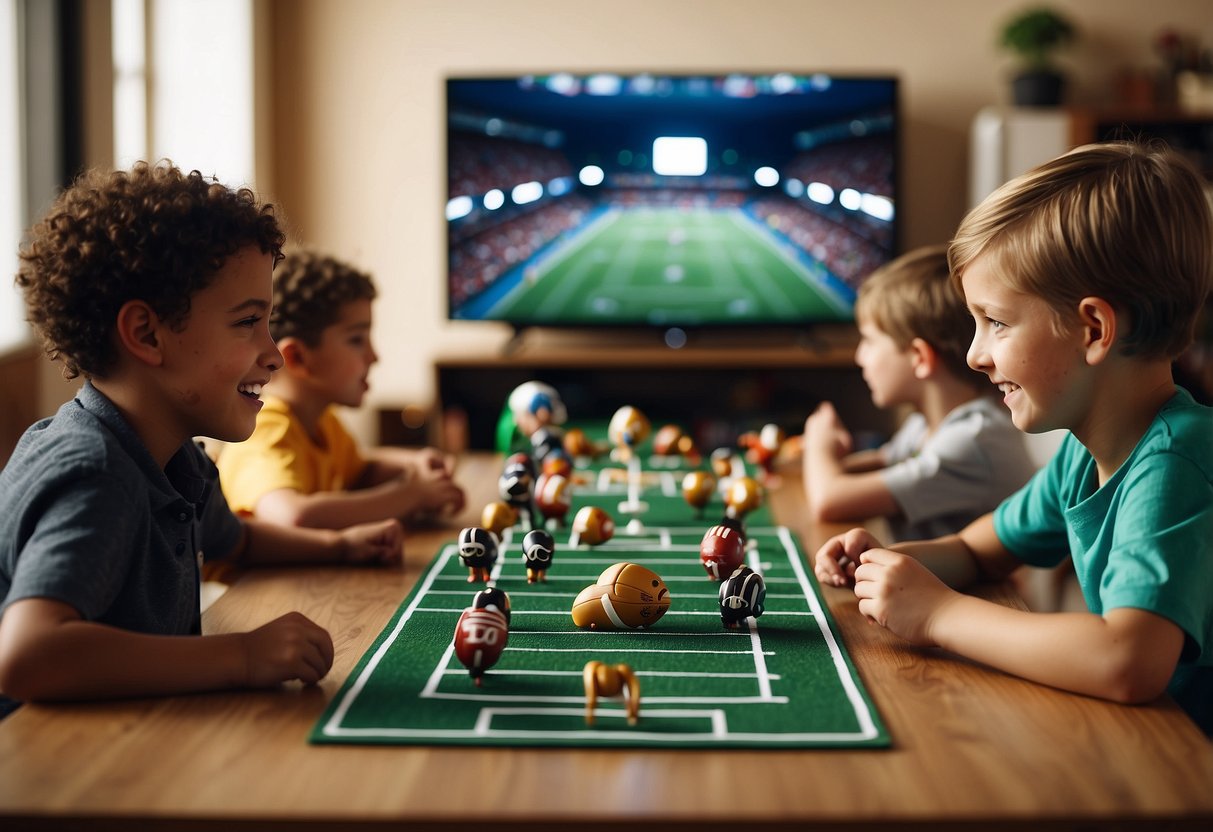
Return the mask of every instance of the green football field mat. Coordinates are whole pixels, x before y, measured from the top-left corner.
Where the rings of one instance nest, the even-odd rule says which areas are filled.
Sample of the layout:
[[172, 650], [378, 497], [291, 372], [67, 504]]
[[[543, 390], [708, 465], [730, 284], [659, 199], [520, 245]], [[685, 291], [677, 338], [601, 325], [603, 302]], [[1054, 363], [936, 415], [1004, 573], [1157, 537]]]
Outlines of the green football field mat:
[[[505, 530], [490, 581], [510, 596], [512, 615], [506, 648], [478, 687], [455, 656], [453, 638], [458, 617], [484, 583], [469, 584], [454, 542], [444, 545], [326, 709], [309, 738], [316, 743], [493, 746], [704, 748], [775, 748], [888, 747], [890, 738], [844, 647], [795, 536], [786, 527], [750, 525], [747, 562], [766, 582], [766, 613], [733, 631], [722, 626], [715, 583], [709, 580], [698, 558], [699, 543], [708, 522], [698, 527], [674, 527], [645, 522], [640, 530], [621, 527], [612, 539], [597, 547], [569, 547], [567, 529], [556, 534], [557, 550], [545, 581], [528, 585], [521, 555], [521, 529]], [[659, 574], [671, 591], [670, 610], [648, 630], [581, 631], [569, 615], [574, 598], [609, 566], [622, 560], [640, 564]], [[593, 728], [586, 725], [583, 667], [590, 660], [631, 665], [641, 686], [639, 722], [629, 727], [623, 701], [600, 699]]]

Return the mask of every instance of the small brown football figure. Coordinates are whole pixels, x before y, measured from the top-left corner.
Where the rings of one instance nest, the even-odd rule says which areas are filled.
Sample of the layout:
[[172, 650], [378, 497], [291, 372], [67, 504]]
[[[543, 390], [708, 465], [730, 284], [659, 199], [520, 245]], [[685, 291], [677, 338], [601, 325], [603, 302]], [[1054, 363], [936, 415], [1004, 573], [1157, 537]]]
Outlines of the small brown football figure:
[[603, 443], [592, 441], [582, 428], [571, 428], [564, 433], [564, 448], [570, 457], [593, 458], [601, 455], [606, 449]]
[[660, 619], [670, 607], [669, 589], [658, 575], [645, 567], [630, 562], [620, 562], [609, 567], [601, 574], [596, 583], [582, 590], [575, 599], [572, 608], [572, 619], [578, 628], [595, 630], [631, 630], [649, 627]]
[[672, 424], [666, 424], [655, 433], [652, 445], [652, 450], [655, 455], [664, 456], [671, 456], [679, 454], [678, 443], [684, 435], [682, 430], [679, 426]]
[[774, 479], [774, 464], [784, 442], [785, 434], [779, 426], [774, 424], [767, 424], [758, 432], [749, 432], [741, 435], [738, 439], [738, 445], [747, 449], [747, 460], [759, 466], [761, 470], [764, 481], [771, 483]]
[[568, 454], [562, 449], [557, 449], [548, 453], [543, 459], [541, 463], [541, 474], [559, 474], [571, 479], [573, 472], [573, 466]]
[[490, 569], [496, 562], [498, 551], [497, 538], [483, 527], [468, 527], [461, 530], [458, 539], [459, 558], [469, 570], [468, 582], [487, 582], [490, 578]]
[[649, 421], [645, 415], [635, 407], [625, 406], [618, 409], [611, 419], [608, 428], [608, 437], [615, 449], [612, 456], [620, 461], [628, 462], [635, 453], [639, 445], [647, 439], [651, 428]]
[[491, 532], [500, 540], [504, 531], [518, 522], [519, 516], [515, 509], [503, 501], [495, 501], [486, 505], [482, 513], [482, 527]]
[[546, 571], [551, 565], [555, 550], [555, 544], [552, 535], [541, 529], [536, 529], [526, 534], [523, 540], [523, 559], [525, 563], [528, 583], [542, 582], [546, 581]]
[[758, 507], [762, 501], [762, 490], [757, 481], [750, 477], [738, 477], [730, 485], [725, 498], [727, 515], [734, 518], [741, 519]]
[[586, 700], [586, 726], [593, 726], [595, 718], [595, 709], [599, 697], [613, 697], [622, 695], [624, 699], [628, 725], [635, 725], [638, 721], [640, 702], [640, 688], [636, 675], [630, 666], [626, 664], [608, 665], [600, 661], [589, 661], [583, 669], [583, 677]]
[[703, 515], [705, 508], [716, 490], [716, 480], [711, 474], [705, 471], [690, 471], [683, 479], [681, 487], [684, 499], [695, 511], [695, 516], [700, 519]]
[[722, 623], [726, 628], [735, 629], [748, 617], [757, 618], [763, 614], [765, 607], [765, 582], [761, 575], [755, 572], [749, 566], [739, 566], [728, 578], [721, 582], [718, 595]]
[[559, 474], [541, 474], [536, 483], [534, 499], [537, 510], [547, 521], [554, 521], [557, 527], [564, 527], [571, 504], [570, 484], [568, 478]]
[[727, 448], [717, 448], [710, 456], [710, 465], [712, 470], [718, 481], [723, 481], [731, 477], [732, 473], [732, 462], [733, 452]]
[[700, 559], [711, 581], [719, 581], [732, 574], [744, 561], [746, 548], [743, 536], [735, 530], [724, 525], [714, 525], [707, 530], [700, 544]]
[[583, 543], [592, 546], [597, 546], [611, 539], [614, 533], [615, 527], [614, 521], [606, 511], [596, 506], [585, 506], [578, 511], [573, 520], [569, 545], [574, 548]]
[[471, 607], [464, 610], [457, 623], [454, 636], [454, 652], [459, 661], [467, 668], [474, 683], [480, 687], [482, 675], [498, 662], [507, 644], [509, 623], [505, 614], [497, 609]]

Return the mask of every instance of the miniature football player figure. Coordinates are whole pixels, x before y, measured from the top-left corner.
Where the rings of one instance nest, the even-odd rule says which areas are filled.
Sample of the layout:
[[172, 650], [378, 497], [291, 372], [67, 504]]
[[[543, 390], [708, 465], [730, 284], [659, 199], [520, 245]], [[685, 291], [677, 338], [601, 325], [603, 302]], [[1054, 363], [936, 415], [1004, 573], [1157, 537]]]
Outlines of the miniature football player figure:
[[763, 614], [765, 607], [765, 582], [762, 576], [743, 564], [721, 583], [719, 590], [719, 604], [722, 623], [726, 628], [735, 629], [748, 617], [757, 618]]
[[555, 550], [555, 543], [551, 534], [540, 528], [527, 533], [523, 539], [523, 560], [525, 564], [528, 584], [538, 582], [545, 582], [547, 569], [551, 566]]
[[533, 497], [534, 474], [532, 465], [514, 461], [508, 461], [499, 479], [498, 485], [500, 497], [519, 514], [519, 520], [526, 531], [536, 527]]
[[618, 409], [611, 419], [608, 428], [608, 437], [614, 448], [612, 458], [626, 463], [634, 456], [639, 445], [647, 439], [651, 428], [649, 420], [640, 410], [631, 406], [625, 406]]
[[497, 663], [505, 649], [508, 640], [509, 622], [506, 614], [494, 607], [470, 607], [463, 611], [456, 625], [454, 639], [454, 652], [459, 661], [467, 668], [474, 683], [479, 687], [485, 672]]
[[541, 466], [548, 455], [554, 451], [564, 452], [563, 433], [558, 428], [550, 427], [543, 427], [532, 434], [530, 438], [532, 449], [531, 455], [537, 466]]
[[586, 726], [593, 726], [595, 718], [595, 709], [599, 697], [614, 697], [622, 695], [625, 703], [628, 724], [634, 726], [638, 721], [640, 702], [640, 689], [636, 674], [628, 664], [608, 665], [600, 661], [590, 661], [584, 666], [583, 677], [586, 699]]
[[695, 517], [698, 519], [703, 517], [705, 508], [716, 490], [716, 480], [711, 474], [705, 471], [691, 471], [682, 479], [682, 492], [684, 499], [695, 511]]
[[510, 452], [518, 435], [527, 440], [539, 429], [550, 426], [558, 426], [564, 423], [567, 417], [566, 409], [557, 391], [549, 385], [536, 381], [529, 381], [520, 385], [511, 392], [498, 425], [497, 442], [499, 452], [505, 454]]
[[472, 605], [474, 609], [494, 610], [503, 614], [508, 625], [511, 618], [510, 601], [507, 593], [495, 586], [487, 586], [475, 594]]
[[[629, 515], [638, 515], [647, 511], [649, 505], [640, 499], [642, 484], [641, 460], [637, 451], [639, 445], [647, 439], [650, 429], [650, 424], [646, 416], [635, 407], [625, 406], [618, 409], [610, 421], [608, 428], [608, 436], [615, 448], [611, 457], [627, 464], [628, 497], [626, 501], [619, 504], [618, 509], [621, 513]], [[641, 521], [635, 516], [632, 523], [639, 527]]]
[[763, 482], [773, 486], [778, 480], [773, 471], [775, 461], [782, 447], [785, 437], [784, 431], [776, 424], [767, 424], [758, 432], [747, 432], [738, 437], [738, 445], [747, 449], [746, 457], [748, 461], [759, 466]]
[[682, 429], [674, 424], [665, 424], [654, 435], [652, 451], [655, 456], [673, 456], [679, 454], [678, 445], [679, 441], [684, 435]]
[[496, 561], [498, 552], [497, 537], [484, 528], [476, 527], [468, 527], [461, 530], [458, 539], [459, 558], [469, 571], [468, 582], [488, 582], [490, 578], [490, 570]]
[[700, 545], [700, 559], [711, 581], [722, 580], [734, 572], [744, 561], [746, 550], [746, 540], [739, 531], [724, 525], [714, 525], [706, 531]]

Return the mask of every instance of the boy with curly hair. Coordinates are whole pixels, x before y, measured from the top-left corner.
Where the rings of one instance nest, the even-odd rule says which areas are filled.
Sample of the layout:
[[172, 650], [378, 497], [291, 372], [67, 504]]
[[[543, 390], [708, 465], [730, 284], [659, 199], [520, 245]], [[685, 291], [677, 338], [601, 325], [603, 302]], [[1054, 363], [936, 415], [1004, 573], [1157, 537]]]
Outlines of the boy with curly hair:
[[289, 254], [275, 271], [270, 331], [283, 355], [283, 367], [269, 386], [251, 439], [222, 449], [218, 462], [223, 490], [231, 507], [239, 513], [286, 525], [332, 528], [386, 518], [416, 519], [462, 510], [465, 494], [453, 479], [451, 462], [435, 449], [360, 448], [338, 419], [335, 406], [359, 407], [368, 388], [367, 375], [378, 359], [371, 341], [372, 303], [377, 294], [371, 277], [334, 258], [306, 252]]
[[839, 522], [886, 518], [894, 540], [917, 539], [955, 532], [995, 507], [1035, 472], [1021, 437], [1003, 407], [987, 394], [985, 377], [968, 367], [965, 356], [974, 328], [963, 299], [951, 285], [945, 245], [912, 250], [875, 271], [860, 287], [855, 310], [861, 337], [855, 355], [875, 405], [881, 408], [908, 407], [912, 410], [890, 441], [877, 449], [854, 451], [852, 437], [830, 402], [822, 403], [806, 420], [804, 433], [803, 476], [810, 512], [819, 521]]
[[64, 192], [26, 238], [16, 282], [24, 292], [28, 314], [52, 359], [62, 361], [67, 376], [87, 379], [76, 398], [27, 430], [0, 476], [0, 711], [20, 702], [171, 694], [235, 687], [267, 687], [293, 679], [313, 684], [330, 669], [334, 649], [327, 631], [298, 613], [289, 613], [247, 633], [200, 636], [199, 569], [204, 558], [226, 558], [245, 563], [338, 561], [396, 563], [401, 557], [402, 529], [394, 520], [336, 532], [284, 528], [235, 517], [222, 498], [214, 467], [192, 437], [240, 441], [253, 431], [262, 386], [282, 362], [268, 329], [272, 270], [285, 240], [273, 208], [246, 189], [235, 190], [164, 163], [135, 165], [129, 172], [88, 172]]
[[[950, 269], [977, 325], [967, 360], [997, 385], [1017, 427], [1029, 433], [1064, 428], [1071, 432], [1051, 461], [1024, 488], [955, 535], [886, 548], [860, 528], [830, 540], [815, 554], [815, 573], [824, 584], [853, 585], [861, 614], [916, 644], [937, 646], [1043, 684], [1124, 703], [1143, 703], [1169, 692], [1206, 733], [1213, 733], [1213, 413], [1173, 382], [1171, 363], [1192, 341], [1197, 316], [1207, 300], [1213, 268], [1213, 221], [1200, 177], [1185, 159], [1164, 148], [1114, 143], [1081, 147], [1003, 185], [965, 218], [949, 250]], [[1042, 614], [1011, 609], [952, 590], [979, 577], [1002, 578], [1018, 565], [1054, 566], [1070, 555], [1089, 612]]]

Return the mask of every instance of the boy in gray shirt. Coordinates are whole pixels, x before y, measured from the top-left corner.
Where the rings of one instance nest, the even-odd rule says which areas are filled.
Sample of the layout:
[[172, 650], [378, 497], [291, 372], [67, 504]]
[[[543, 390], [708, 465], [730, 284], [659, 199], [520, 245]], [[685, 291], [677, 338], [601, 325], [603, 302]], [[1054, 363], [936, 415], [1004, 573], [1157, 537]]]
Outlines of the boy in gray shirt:
[[873, 273], [861, 288], [855, 309], [861, 338], [856, 357], [876, 407], [909, 407], [913, 411], [888, 443], [874, 450], [854, 452], [850, 435], [832, 405], [824, 402], [805, 420], [803, 474], [810, 510], [817, 520], [832, 522], [860, 522], [876, 517], [886, 517], [894, 540], [921, 539], [955, 532], [992, 509], [1029, 479], [1035, 469], [1022, 438], [1005, 409], [988, 395], [989, 381], [966, 365], [966, 352], [975, 327], [961, 296], [950, 283], [945, 245], [911, 251]]
[[393, 520], [336, 531], [293, 529], [236, 519], [223, 500], [214, 466], [192, 440], [198, 435], [239, 442], [252, 433], [261, 389], [283, 360], [268, 332], [272, 271], [285, 241], [274, 211], [246, 189], [233, 191], [197, 173], [185, 174], [168, 163], [138, 164], [128, 172], [88, 172], [63, 193], [26, 239], [17, 278], [29, 316], [51, 357], [63, 363], [66, 376], [87, 378], [77, 398], [26, 432], [0, 476], [0, 711], [22, 702], [172, 694], [235, 687], [267, 687], [291, 680], [315, 683], [331, 668], [334, 647], [326, 630], [296, 612], [281, 616], [251, 632], [200, 636], [199, 567], [204, 558], [227, 558], [246, 563], [341, 561], [399, 563], [403, 530]]

